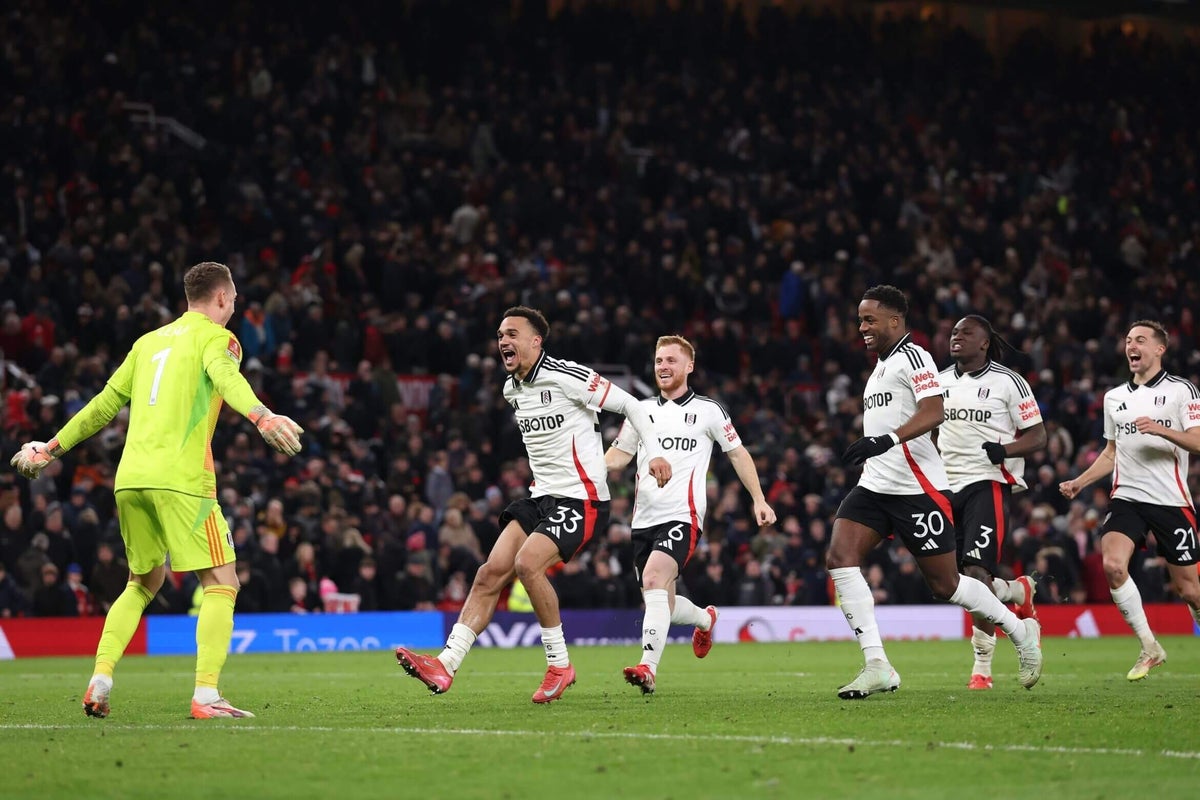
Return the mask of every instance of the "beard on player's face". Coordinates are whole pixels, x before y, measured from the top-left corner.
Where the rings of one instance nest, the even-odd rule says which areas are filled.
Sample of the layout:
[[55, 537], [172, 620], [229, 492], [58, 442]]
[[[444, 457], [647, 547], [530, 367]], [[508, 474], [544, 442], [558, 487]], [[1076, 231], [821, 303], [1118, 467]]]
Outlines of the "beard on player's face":
[[671, 392], [681, 387], [686, 380], [686, 374], [676, 369], [673, 373], [665, 374], [661, 371], [656, 371], [656, 383], [661, 392]]

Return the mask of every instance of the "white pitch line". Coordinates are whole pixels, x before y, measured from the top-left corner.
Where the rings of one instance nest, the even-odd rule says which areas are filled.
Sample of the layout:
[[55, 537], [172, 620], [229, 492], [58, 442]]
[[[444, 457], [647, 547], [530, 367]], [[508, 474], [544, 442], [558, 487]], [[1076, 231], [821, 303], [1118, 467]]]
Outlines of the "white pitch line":
[[[1154, 751], [1137, 748], [1080, 747], [933, 741], [927, 742], [892, 739], [876, 740], [849, 738], [774, 736], [723, 734], [668, 734], [625, 732], [459, 729], [396, 727], [273, 726], [233, 724], [207, 727], [228, 732], [279, 732], [398, 734], [454, 736], [509, 737], [550, 736], [583, 739], [606, 739], [689, 742], [697, 743], [714, 742], [760, 745], [900, 748], [905, 749], [933, 747], [952, 750], [979, 752], [1008, 752], [1053, 755], [1151, 757], [1192, 760], [1200, 760], [1200, 752], [1169, 750]], [[34, 730], [51, 731], [74, 730], [95, 730], [112, 726], [107, 724], [69, 725], [41, 724], [0, 724], [0, 730]], [[193, 724], [161, 725], [124, 725], [116, 730], [139, 731], [143, 730], [193, 732], [204, 730], [205, 726]]]

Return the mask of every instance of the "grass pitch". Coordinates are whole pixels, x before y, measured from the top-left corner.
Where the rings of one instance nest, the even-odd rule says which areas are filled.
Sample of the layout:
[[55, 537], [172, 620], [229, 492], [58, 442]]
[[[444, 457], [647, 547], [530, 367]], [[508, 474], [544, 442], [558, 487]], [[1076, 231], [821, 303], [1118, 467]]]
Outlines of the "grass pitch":
[[972, 660], [968, 642], [890, 642], [888, 654], [904, 680], [900, 691], [850, 703], [836, 698], [835, 689], [855, 675], [862, 659], [855, 643], [719, 645], [701, 662], [686, 645], [670, 645], [659, 670], [657, 694], [645, 697], [622, 681], [621, 668], [637, 661], [637, 647], [575, 647], [571, 652], [580, 680], [560, 701], [541, 707], [529, 701], [545, 670], [541, 649], [473, 650], [448, 695], [435, 696], [399, 670], [389, 652], [230, 656], [222, 685], [231, 701], [260, 715], [254, 720], [194, 721], [187, 719], [194, 663], [188, 658], [128, 658], [119, 664], [111, 717], [98, 721], [84, 717], [79, 701], [91, 669], [90, 658], [0, 661], [0, 793], [6, 798], [260, 797], [409, 798], [727, 798], [736, 797], [975, 798], [1193, 798], [1200, 789], [1200, 638], [1164, 637], [1170, 661], [1141, 683], [1129, 684], [1123, 676], [1138, 654], [1135, 639], [1046, 639], [1044, 680], [1031, 692], [1016, 684], [1016, 657], [1005, 639], [997, 645], [995, 690], [973, 693], [964, 688]]

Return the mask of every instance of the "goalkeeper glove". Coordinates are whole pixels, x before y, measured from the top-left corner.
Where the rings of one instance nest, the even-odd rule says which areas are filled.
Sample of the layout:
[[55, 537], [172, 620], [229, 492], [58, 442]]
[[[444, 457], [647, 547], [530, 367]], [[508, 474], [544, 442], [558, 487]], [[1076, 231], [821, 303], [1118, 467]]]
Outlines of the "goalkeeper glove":
[[301, 450], [301, 444], [298, 436], [304, 431], [298, 424], [287, 416], [274, 414], [264, 406], [258, 406], [250, 410], [248, 417], [257, 428], [266, 443], [275, 450], [290, 456], [298, 454]]
[[32, 441], [23, 444], [20, 451], [11, 458], [10, 463], [22, 476], [31, 480], [37, 478], [40, 474], [55, 458], [51, 453], [51, 443]]

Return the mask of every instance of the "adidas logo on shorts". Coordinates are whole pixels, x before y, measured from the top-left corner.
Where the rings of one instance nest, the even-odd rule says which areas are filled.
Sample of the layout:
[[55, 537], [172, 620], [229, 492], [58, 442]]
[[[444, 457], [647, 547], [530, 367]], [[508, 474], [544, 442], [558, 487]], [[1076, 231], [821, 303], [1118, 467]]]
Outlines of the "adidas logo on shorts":
[[981, 554], [978, 548], [976, 548], [966, 554], [968, 558], [973, 558], [978, 560], [982, 560]]
[[922, 551], [935, 550], [937, 549], [937, 543], [931, 539], [924, 544], [921, 548]]

